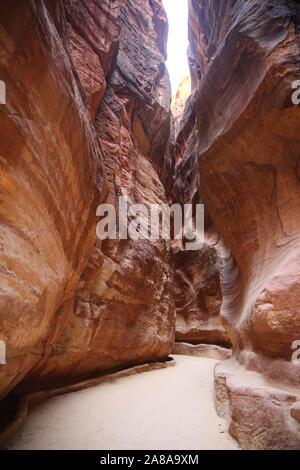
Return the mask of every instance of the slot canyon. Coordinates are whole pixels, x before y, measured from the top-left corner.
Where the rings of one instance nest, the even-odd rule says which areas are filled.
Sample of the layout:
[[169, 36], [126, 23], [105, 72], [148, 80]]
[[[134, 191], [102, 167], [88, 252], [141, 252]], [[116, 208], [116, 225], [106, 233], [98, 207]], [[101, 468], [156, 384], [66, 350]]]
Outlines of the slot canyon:
[[[53, 396], [75, 392], [83, 404], [86, 392], [97, 408], [96, 388], [108, 378], [118, 377], [104, 401], [117, 400], [117, 390], [124, 391], [126, 373], [139, 373], [132, 383], [132, 394], [144, 379], [148, 397], [166, 404], [177, 379], [179, 404], [189, 400], [193, 418], [182, 412], [182, 420], [202, 419], [204, 406], [216, 414], [206, 426], [223, 426], [224, 445], [249, 450], [300, 450], [300, 106], [300, 20], [300, 4], [294, 0], [188, 0], [188, 60], [190, 71], [173, 98], [167, 66], [168, 21], [162, 0], [1, 0], [0, 5], [0, 81], [5, 84], [5, 102], [0, 103], [0, 259], [0, 342], [5, 345], [6, 360], [0, 363], [0, 444], [5, 448], [21, 447], [16, 437], [30, 419], [34, 403], [52, 403], [52, 414], [60, 402]], [[97, 208], [102, 204], [113, 206], [118, 213], [121, 197], [138, 206], [204, 205], [204, 242], [198, 250], [188, 250], [185, 233], [171, 239], [123, 238], [99, 240]], [[201, 435], [193, 435], [194, 449], [202, 449]], [[162, 403], [158, 413], [163, 421], [167, 413]], [[222, 443], [207, 443], [212, 450], [222, 447]], [[196, 397], [192, 406], [191, 386]], [[169, 401], [176, 400], [175, 388]]]

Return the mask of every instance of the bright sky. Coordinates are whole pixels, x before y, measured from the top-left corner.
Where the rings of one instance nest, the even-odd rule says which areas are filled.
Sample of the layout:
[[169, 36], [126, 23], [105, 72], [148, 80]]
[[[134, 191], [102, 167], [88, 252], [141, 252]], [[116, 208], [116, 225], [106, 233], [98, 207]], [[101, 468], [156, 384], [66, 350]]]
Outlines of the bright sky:
[[189, 70], [187, 58], [188, 38], [188, 0], [162, 0], [168, 17], [169, 24], [168, 57], [167, 66], [169, 71], [172, 88], [172, 94], [175, 94], [179, 84], [184, 77], [190, 73]]

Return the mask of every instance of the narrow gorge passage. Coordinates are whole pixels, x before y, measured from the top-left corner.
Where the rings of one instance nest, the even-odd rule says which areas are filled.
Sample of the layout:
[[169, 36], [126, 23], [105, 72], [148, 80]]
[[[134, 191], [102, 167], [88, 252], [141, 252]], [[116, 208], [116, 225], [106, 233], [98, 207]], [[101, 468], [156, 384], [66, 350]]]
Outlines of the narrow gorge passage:
[[[0, 0], [0, 446], [36, 448], [83, 447], [188, 448], [240, 448], [248, 450], [300, 450], [300, 0]], [[59, 388], [107, 378], [112, 373], [168, 366], [171, 355], [195, 355], [178, 358], [176, 367], [146, 373], [45, 402], [31, 411], [25, 424], [27, 400], [33, 395], [45, 398]], [[166, 9], [175, 26], [169, 25], [176, 51], [168, 56], [168, 21]], [[87, 438], [76, 432], [85, 427]], [[179, 68], [181, 54], [185, 65]], [[211, 358], [220, 358], [218, 365]]]
[[128, 450], [132, 449], [149, 450], [153, 449], [188, 450], [233, 450], [238, 448], [237, 444], [227, 433], [225, 421], [217, 416], [213, 403], [213, 369], [217, 360], [183, 356], [174, 356], [176, 363], [175, 367], [143, 373], [74, 393], [53, 398], [31, 410], [24, 428], [7, 446], [10, 450], [31, 449], [35, 450], [44, 449], [57, 449]]

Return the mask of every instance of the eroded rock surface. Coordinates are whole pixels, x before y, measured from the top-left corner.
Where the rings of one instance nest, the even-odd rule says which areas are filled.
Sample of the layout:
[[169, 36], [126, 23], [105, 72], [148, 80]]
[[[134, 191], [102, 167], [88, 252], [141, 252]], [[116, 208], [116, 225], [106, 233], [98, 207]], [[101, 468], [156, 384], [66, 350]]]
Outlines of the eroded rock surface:
[[106, 188], [100, 149], [90, 121], [85, 111], [84, 98], [69, 55], [64, 45], [65, 37], [60, 36], [59, 29], [66, 19], [59, 3], [51, 9], [43, 2], [1, 2], [1, 78], [6, 84], [6, 105], [1, 105], [0, 115], [1, 125], [1, 281], [0, 311], [1, 339], [6, 342], [7, 364], [0, 368], [0, 394], [4, 395], [27, 375], [46, 353], [68, 319], [62, 312], [71, 305], [75, 290], [94, 243], [96, 222], [95, 211], [98, 203], [105, 194]]
[[226, 332], [220, 322], [219, 315], [222, 303], [222, 296], [220, 282], [220, 260], [215, 248], [205, 244], [200, 250], [194, 251], [190, 251], [180, 250], [174, 253], [175, 263], [175, 279], [174, 290], [176, 309], [176, 340], [193, 344], [198, 344], [202, 343], [219, 345], [230, 348], [231, 344]]
[[[220, 276], [224, 260], [224, 248], [219, 236], [205, 207], [205, 242], [202, 248], [196, 251], [188, 251], [185, 247], [185, 242], [179, 244], [175, 241], [173, 248], [175, 275], [174, 291], [176, 307], [176, 341], [187, 342], [194, 344], [213, 344], [229, 348], [231, 347], [231, 341], [220, 319], [220, 312], [223, 299]], [[192, 204], [194, 208], [196, 204], [204, 203], [201, 199], [201, 177], [198, 165], [198, 131], [196, 125], [196, 97], [195, 92], [188, 98], [181, 120], [177, 124], [177, 132], [174, 147], [174, 158], [175, 162], [173, 187], [169, 197], [171, 201], [181, 205]]]
[[[0, 399], [17, 386], [29, 389], [140, 363], [164, 360], [172, 350], [228, 356], [219, 346], [233, 346], [233, 358], [217, 365], [214, 376], [217, 412], [228, 420], [231, 434], [247, 449], [298, 449], [300, 445], [300, 365], [292, 360], [293, 346], [300, 338], [300, 226], [299, 209], [300, 109], [292, 103], [293, 82], [300, 79], [300, 15], [298, 1], [189, 0], [189, 57], [192, 93], [187, 101], [181, 121], [176, 121], [176, 141], [170, 112], [170, 85], [165, 66], [167, 23], [161, 0], [23, 0], [0, 3], [0, 79], [6, 83], [7, 103], [0, 105], [1, 216], [0, 235], [0, 340], [6, 343], [7, 365], [0, 365]], [[100, 242], [96, 236], [96, 208], [102, 201], [118, 208], [120, 195], [128, 197], [128, 204], [205, 204], [205, 243], [199, 251], [187, 252], [184, 240], [174, 244], [161, 240], [120, 240]], [[176, 309], [176, 340], [208, 346], [188, 346], [184, 343], [174, 346]]]
[[300, 425], [292, 416], [296, 414], [293, 403], [299, 401], [300, 366], [291, 362], [293, 342], [300, 339], [299, 278], [300, 223], [299, 212], [300, 199], [298, 171], [300, 150], [300, 108], [292, 103], [292, 83], [300, 78], [299, 45], [299, 6], [297, 2], [247, 1], [190, 0], [190, 44], [193, 55], [200, 71], [190, 105], [191, 125], [197, 126], [197, 156], [189, 155], [185, 167], [198, 169], [199, 195], [216, 230], [231, 253], [222, 267], [222, 287], [224, 300], [221, 311], [222, 320], [234, 346], [234, 355], [230, 367], [219, 365], [216, 371], [217, 400], [220, 400], [219, 387], [226, 402], [231, 432], [245, 448], [263, 448], [267, 449], [300, 448]]
[[7, 364], [0, 368], [0, 394], [4, 397], [17, 383], [36, 384], [122, 367], [142, 362], [166, 359], [174, 341], [174, 302], [172, 294], [172, 273], [169, 260], [170, 246], [168, 242], [126, 241], [101, 243], [96, 238], [96, 208], [102, 201], [117, 204], [118, 196], [128, 196], [129, 202], [160, 203], [166, 200], [165, 191], [161, 182], [166, 177], [165, 158], [167, 154], [170, 130], [170, 85], [164, 63], [167, 23], [161, 1], [109, 0], [25, 1], [2, 3], [0, 9], [1, 60], [0, 77], [7, 85], [7, 105], [1, 105], [1, 286], [1, 339], [7, 344]]
[[188, 74], [188, 76], [184, 77], [180, 83], [177, 90], [172, 99], [171, 107], [174, 120], [175, 134], [179, 123], [181, 119], [188, 99], [191, 93], [191, 78]]

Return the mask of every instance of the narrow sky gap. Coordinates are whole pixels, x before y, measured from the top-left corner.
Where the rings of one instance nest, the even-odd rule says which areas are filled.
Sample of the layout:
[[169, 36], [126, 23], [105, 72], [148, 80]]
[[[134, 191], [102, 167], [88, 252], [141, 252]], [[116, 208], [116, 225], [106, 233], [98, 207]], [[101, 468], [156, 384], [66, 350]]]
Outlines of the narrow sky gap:
[[189, 70], [187, 57], [188, 39], [188, 0], [162, 0], [168, 17], [169, 24], [168, 55], [167, 66], [169, 71], [172, 89], [172, 94], [175, 94], [179, 84], [183, 78], [189, 74]]

